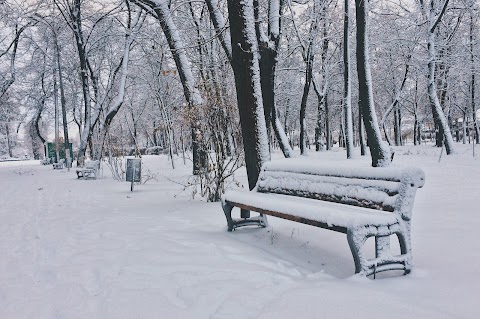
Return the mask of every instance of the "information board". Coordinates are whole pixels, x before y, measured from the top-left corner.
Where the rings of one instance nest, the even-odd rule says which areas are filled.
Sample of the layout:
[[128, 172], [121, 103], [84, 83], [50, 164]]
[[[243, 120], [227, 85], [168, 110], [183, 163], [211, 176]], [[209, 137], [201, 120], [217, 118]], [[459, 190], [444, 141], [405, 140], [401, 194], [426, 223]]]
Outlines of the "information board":
[[128, 160], [127, 158], [126, 169], [126, 181], [129, 182], [141, 182], [141, 159], [133, 158], [129, 158]]

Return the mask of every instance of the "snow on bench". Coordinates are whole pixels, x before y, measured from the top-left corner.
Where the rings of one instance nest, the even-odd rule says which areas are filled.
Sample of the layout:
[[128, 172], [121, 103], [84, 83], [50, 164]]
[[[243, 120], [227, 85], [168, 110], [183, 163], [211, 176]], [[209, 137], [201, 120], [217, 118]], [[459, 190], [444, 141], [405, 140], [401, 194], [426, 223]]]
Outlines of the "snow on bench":
[[[227, 220], [229, 232], [241, 226], [253, 225], [268, 226], [265, 214], [335, 231], [345, 233], [355, 262], [355, 272], [365, 276], [388, 270], [403, 270], [406, 275], [412, 268], [410, 225], [416, 191], [424, 185], [425, 177], [423, 171], [417, 168], [401, 168], [341, 167], [324, 166], [317, 163], [300, 163], [292, 159], [266, 163], [262, 168], [256, 187], [251, 192], [238, 190], [227, 192], [222, 198], [222, 206]], [[375, 236], [375, 258], [367, 260], [362, 249], [367, 238]], [[397, 256], [392, 255], [390, 248], [390, 235], [396, 235], [399, 239], [401, 254]], [[239, 207], [242, 212], [241, 218], [237, 219], [232, 218], [232, 207]], [[259, 212], [260, 216], [249, 218], [249, 211]]]
[[86, 161], [84, 167], [80, 167], [76, 169], [77, 178], [80, 179], [80, 178], [87, 179], [89, 178], [96, 179], [98, 170], [100, 164], [98, 160], [94, 160], [96, 161]]

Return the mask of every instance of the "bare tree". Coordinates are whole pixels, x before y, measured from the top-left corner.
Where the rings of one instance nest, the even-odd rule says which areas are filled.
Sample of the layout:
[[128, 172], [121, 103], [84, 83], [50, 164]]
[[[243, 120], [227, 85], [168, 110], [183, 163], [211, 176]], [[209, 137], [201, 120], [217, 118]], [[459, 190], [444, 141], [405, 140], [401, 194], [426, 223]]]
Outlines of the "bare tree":
[[344, 103], [345, 139], [345, 145], [347, 153], [347, 158], [352, 158], [353, 154], [353, 124], [352, 113], [351, 98], [350, 59], [349, 22], [350, 17], [349, 8], [349, 0], [344, 0], [344, 43], [343, 47], [344, 65], [344, 98], [343, 105]]
[[474, 49], [475, 37], [475, 23], [476, 17], [473, 16], [473, 12], [470, 15], [469, 40], [470, 57], [471, 69], [470, 91], [471, 95], [471, 107], [473, 123], [473, 127], [475, 132], [476, 142], [478, 144], [480, 144], [480, 130], [479, 125], [477, 119], [477, 111], [475, 99], [476, 97], [475, 92], [476, 94], [476, 72], [475, 74], [476, 69]]
[[369, 2], [366, 0], [356, 0], [357, 40], [357, 67], [359, 91], [359, 107], [361, 108], [362, 116], [367, 134], [368, 144], [372, 159], [372, 166], [377, 167], [389, 166], [391, 162], [391, 152], [388, 146], [382, 141], [377, 119], [374, 103], [372, 87], [372, 80], [369, 61], [369, 46], [368, 42], [369, 20], [368, 22]]
[[454, 144], [449, 125], [446, 117], [444, 113], [437, 94], [437, 87], [435, 71], [436, 71], [436, 60], [437, 56], [435, 44], [436, 44], [436, 31], [438, 26], [448, 7], [449, 0], [444, 0], [440, 13], [436, 14], [437, 6], [437, 0], [430, 0], [428, 7], [428, 13], [423, 0], [419, 0], [420, 9], [427, 23], [428, 29], [427, 28], [428, 66], [428, 94], [434, 117], [443, 133], [444, 141], [447, 155], [454, 152]]
[[232, 66], [234, 71], [240, 120], [242, 131], [247, 172], [248, 176], [249, 188], [253, 189], [257, 181], [262, 164], [271, 159], [268, 144], [267, 131], [265, 122], [260, 79], [260, 68], [258, 62], [258, 45], [254, 21], [254, 9], [253, 0], [238, 1], [234, 0], [228, 0], [228, 6], [232, 47]]
[[[186, 54], [185, 46], [180, 35], [178, 28], [173, 20], [168, 1], [164, 0], [135, 0], [134, 2], [138, 4], [158, 20], [169, 45], [183, 88], [184, 95], [189, 108], [194, 109], [202, 104], [203, 100], [200, 93], [196, 87], [195, 80], [192, 70], [190, 61]], [[199, 127], [199, 120], [196, 116], [197, 112], [191, 112], [192, 118], [190, 119], [191, 127], [193, 155], [193, 170], [194, 174], [199, 174], [204, 170], [205, 162], [204, 164], [206, 154], [202, 142], [202, 133]]]

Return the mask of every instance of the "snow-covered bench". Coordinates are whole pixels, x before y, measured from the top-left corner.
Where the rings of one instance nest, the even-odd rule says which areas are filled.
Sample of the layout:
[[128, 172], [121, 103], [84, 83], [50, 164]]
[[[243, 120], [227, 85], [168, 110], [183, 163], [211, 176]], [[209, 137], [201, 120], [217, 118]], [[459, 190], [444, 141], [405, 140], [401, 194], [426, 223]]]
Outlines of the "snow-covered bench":
[[81, 178], [86, 179], [91, 178], [96, 179], [98, 170], [99, 168], [99, 161], [95, 160], [96, 161], [86, 161], [84, 167], [80, 167], [76, 169], [77, 178], [79, 179]]
[[57, 163], [53, 163], [53, 169], [63, 169], [65, 166], [65, 159], [60, 159]]
[[[229, 191], [222, 198], [222, 205], [230, 232], [238, 227], [249, 225], [268, 226], [265, 214], [335, 231], [345, 233], [355, 262], [355, 272], [364, 276], [388, 270], [403, 270], [406, 275], [412, 268], [410, 225], [416, 190], [424, 185], [425, 176], [422, 170], [416, 168], [326, 167], [319, 163], [303, 163], [299, 165], [297, 161], [286, 160], [266, 163], [262, 169], [254, 191]], [[367, 259], [362, 248], [368, 237], [375, 236], [375, 258]], [[401, 255], [393, 255], [390, 250], [390, 234], [398, 237]], [[231, 214], [233, 207], [239, 207], [244, 218], [233, 219]], [[250, 218], [248, 211], [260, 212], [259, 216]]]

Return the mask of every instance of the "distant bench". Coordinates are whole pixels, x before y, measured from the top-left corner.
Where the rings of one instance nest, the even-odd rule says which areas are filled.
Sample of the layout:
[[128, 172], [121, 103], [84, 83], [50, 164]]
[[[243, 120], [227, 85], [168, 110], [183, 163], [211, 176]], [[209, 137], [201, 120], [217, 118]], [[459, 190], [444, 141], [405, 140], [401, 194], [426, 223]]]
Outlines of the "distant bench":
[[60, 159], [57, 163], [53, 163], [53, 169], [63, 169], [65, 166], [65, 159]]
[[[412, 268], [411, 241], [410, 235], [412, 210], [417, 189], [423, 187], [425, 178], [423, 171], [416, 168], [326, 167], [319, 163], [307, 163], [299, 165], [296, 161], [286, 160], [266, 163], [262, 169], [254, 191], [229, 191], [222, 198], [222, 205], [228, 224], [228, 232], [238, 227], [249, 225], [268, 226], [265, 214], [334, 231], [345, 233], [355, 262], [355, 272], [365, 276], [388, 270], [403, 270], [407, 275]], [[375, 258], [367, 259], [362, 249], [367, 238], [375, 236]], [[393, 233], [398, 237], [401, 254], [396, 256], [390, 252], [390, 237]], [[239, 207], [244, 218], [234, 219], [231, 214], [233, 207]], [[259, 212], [260, 216], [249, 218], [249, 211]]]
[[84, 167], [78, 167], [76, 170], [77, 178], [90, 179], [88, 178], [96, 179], [99, 167], [100, 164], [98, 160], [94, 160], [96, 161], [86, 161]]
[[49, 158], [45, 158], [39, 162], [43, 165], [47, 165], [51, 164], [51, 159]]

